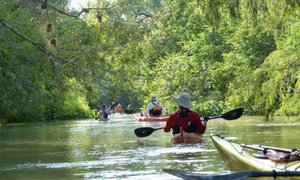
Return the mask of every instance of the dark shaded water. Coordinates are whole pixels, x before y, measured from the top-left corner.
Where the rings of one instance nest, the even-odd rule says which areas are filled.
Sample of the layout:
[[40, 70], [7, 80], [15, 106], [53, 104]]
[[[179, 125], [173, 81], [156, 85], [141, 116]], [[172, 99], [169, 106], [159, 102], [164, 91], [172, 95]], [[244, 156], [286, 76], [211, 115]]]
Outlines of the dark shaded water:
[[176, 179], [176, 178], [163, 172], [162, 168], [170, 168], [198, 172], [225, 172], [229, 170], [209, 138], [209, 134], [221, 134], [225, 136], [233, 138], [240, 142], [262, 144], [287, 148], [300, 148], [300, 146], [298, 138], [300, 134], [298, 130], [300, 125], [296, 123], [291, 124], [281, 123], [264, 123], [261, 119], [253, 117], [244, 117], [238, 120], [230, 121], [219, 119], [209, 121], [207, 131], [204, 137], [203, 143], [195, 145], [172, 145], [170, 142], [170, 135], [161, 131], [156, 131], [151, 135], [142, 139], [137, 138], [133, 132], [135, 128], [143, 126], [159, 127], [164, 126], [164, 123], [142, 123], [135, 120], [134, 116], [124, 115], [115, 115], [110, 117], [110, 121], [106, 122], [102, 122], [90, 119], [58, 122], [13, 124], [0, 129], [0, 179]]

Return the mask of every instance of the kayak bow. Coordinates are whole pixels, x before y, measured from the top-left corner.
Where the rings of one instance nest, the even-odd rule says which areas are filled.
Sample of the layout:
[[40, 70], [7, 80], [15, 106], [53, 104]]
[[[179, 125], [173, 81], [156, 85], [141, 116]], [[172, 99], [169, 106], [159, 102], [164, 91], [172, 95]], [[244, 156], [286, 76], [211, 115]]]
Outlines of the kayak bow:
[[[231, 141], [219, 135], [211, 135], [211, 139], [226, 163], [227, 163], [230, 169], [236, 171], [246, 170], [250, 170], [269, 171], [269, 172], [273, 171], [282, 172], [289, 171], [296, 172], [294, 171], [300, 172], [300, 160], [281, 163], [277, 163], [264, 156], [263, 150], [260, 145], [256, 145], [246, 146], [243, 144]], [[258, 156], [257, 153], [262, 154]], [[252, 147], [258, 147], [256, 149]], [[279, 149], [281, 148], [276, 148]]]
[[140, 116], [141, 117], [136, 117], [137, 122], [138, 121], [147, 122], [165, 122], [167, 121], [169, 117], [167, 116], [152, 117]]

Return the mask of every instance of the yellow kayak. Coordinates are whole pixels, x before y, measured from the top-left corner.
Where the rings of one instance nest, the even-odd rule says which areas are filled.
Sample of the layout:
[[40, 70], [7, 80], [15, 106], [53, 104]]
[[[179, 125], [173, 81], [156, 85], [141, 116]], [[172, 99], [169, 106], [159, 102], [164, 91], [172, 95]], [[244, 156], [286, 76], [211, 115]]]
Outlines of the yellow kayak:
[[227, 163], [230, 169], [234, 171], [254, 170], [265, 171], [272, 171], [274, 170], [278, 172], [291, 171], [296, 171], [300, 172], [300, 160], [289, 161], [285, 162], [275, 162], [268, 157], [263, 154], [263, 151], [267, 151], [271, 150], [276, 151], [283, 153], [289, 154], [289, 152], [293, 152], [293, 150], [285, 149], [274, 147], [258, 145], [248, 145], [235, 142], [229, 140], [219, 135], [211, 135], [211, 139], [226, 163]]
[[180, 143], [189, 144], [193, 144], [200, 143], [202, 141], [203, 137], [203, 135], [202, 134], [192, 133], [188, 133], [182, 130], [182, 127], [179, 134], [176, 134], [172, 135], [171, 142], [174, 144], [182, 144]]

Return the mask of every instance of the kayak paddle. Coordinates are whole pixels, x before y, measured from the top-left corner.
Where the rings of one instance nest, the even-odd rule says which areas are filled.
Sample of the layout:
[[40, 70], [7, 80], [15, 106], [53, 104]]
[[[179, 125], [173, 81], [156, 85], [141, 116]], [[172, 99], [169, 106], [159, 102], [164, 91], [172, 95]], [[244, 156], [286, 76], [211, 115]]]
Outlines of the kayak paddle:
[[[204, 121], [205, 119], [206, 121], [210, 119], [222, 118], [226, 120], [232, 120], [237, 119], [242, 116], [243, 112], [243, 108], [239, 108], [227, 112], [219, 116], [208, 117], [204, 117]], [[164, 128], [162, 127], [158, 128], [146, 127], [142, 127], [140, 128], [136, 128], [134, 131], [135, 135], [139, 137], [145, 137], [151, 135], [154, 131], [159, 130]]]
[[242, 116], [243, 112], [243, 108], [238, 108], [233, 110], [232, 110], [225, 113], [219, 116], [216, 116], [210, 117], [207, 119], [211, 119], [222, 118], [228, 120], [233, 120], [237, 119]]
[[134, 130], [134, 131], [136, 135], [136, 136], [141, 137], [145, 137], [151, 135], [154, 131], [159, 130], [165, 128], [163, 127], [158, 128], [146, 127], [140, 127], [142, 128], [138, 128]]
[[238, 180], [253, 177], [273, 177], [275, 178], [279, 176], [285, 177], [292, 176], [300, 176], [300, 172], [292, 171], [281, 172], [277, 171], [263, 172], [265, 171], [248, 171], [238, 172], [218, 173], [193, 173], [170, 169], [163, 169], [163, 171], [178, 177], [188, 180], [196, 180], [194, 179], [201, 180]]
[[278, 152], [286, 153], [290, 153], [298, 150], [296, 149], [287, 149], [275, 147], [270, 146], [256, 145], [241, 144], [241, 147], [245, 148], [250, 149], [261, 151], [263, 152], [269, 149], [270, 150], [274, 150]]

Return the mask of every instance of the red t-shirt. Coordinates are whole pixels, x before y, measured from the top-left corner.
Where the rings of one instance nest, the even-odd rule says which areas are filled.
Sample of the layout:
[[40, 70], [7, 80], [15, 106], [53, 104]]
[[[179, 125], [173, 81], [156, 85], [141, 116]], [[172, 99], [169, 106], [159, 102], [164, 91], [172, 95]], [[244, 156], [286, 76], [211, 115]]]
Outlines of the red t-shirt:
[[199, 134], [204, 134], [205, 130], [206, 130], [206, 126], [202, 124], [200, 117], [200, 116], [197, 112], [191, 111], [188, 115], [188, 116], [183, 118], [179, 117], [179, 111], [176, 111], [170, 115], [165, 127], [164, 126], [164, 131], [167, 132], [169, 132], [171, 128], [175, 126], [182, 127], [184, 131], [186, 128], [187, 130], [190, 126], [194, 126], [194, 127]]

